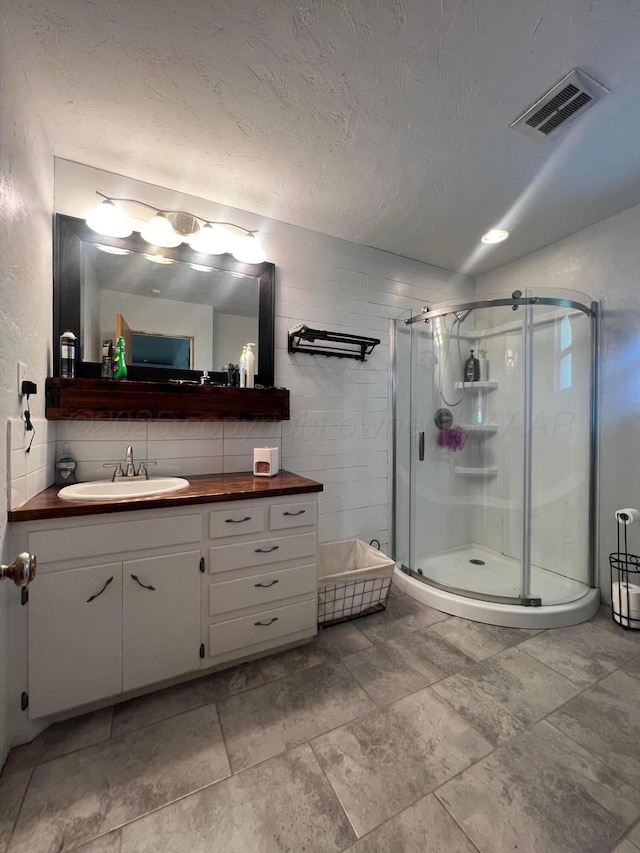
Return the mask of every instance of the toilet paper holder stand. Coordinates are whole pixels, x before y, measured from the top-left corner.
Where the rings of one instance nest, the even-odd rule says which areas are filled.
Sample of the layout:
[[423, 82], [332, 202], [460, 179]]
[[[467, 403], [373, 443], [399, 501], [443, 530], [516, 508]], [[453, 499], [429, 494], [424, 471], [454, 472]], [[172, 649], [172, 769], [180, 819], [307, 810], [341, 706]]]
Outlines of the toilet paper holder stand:
[[623, 509], [616, 511], [615, 516], [617, 524], [617, 550], [609, 555], [611, 588], [611, 607], [612, 619], [625, 630], [640, 631], [640, 557], [630, 552], [628, 542], [628, 527], [640, 519], [640, 511], [633, 509]]

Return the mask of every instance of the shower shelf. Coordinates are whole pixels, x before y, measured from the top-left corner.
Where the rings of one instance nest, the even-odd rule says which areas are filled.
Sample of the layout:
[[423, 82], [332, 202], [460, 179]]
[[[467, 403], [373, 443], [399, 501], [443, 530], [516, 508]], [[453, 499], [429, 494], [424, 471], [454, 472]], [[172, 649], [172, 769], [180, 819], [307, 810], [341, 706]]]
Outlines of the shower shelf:
[[487, 477], [496, 476], [498, 473], [498, 468], [493, 466], [489, 467], [461, 467], [457, 466], [453, 468], [455, 474], [462, 475], [480, 477]]
[[477, 425], [473, 424], [460, 424], [461, 428], [467, 433], [472, 434], [493, 434], [497, 433], [499, 426], [496, 424]]
[[455, 382], [455, 389], [459, 390], [462, 389], [466, 389], [476, 391], [483, 391], [481, 390], [490, 391], [498, 388], [498, 381], [494, 380], [488, 380], [484, 381], [464, 382]]

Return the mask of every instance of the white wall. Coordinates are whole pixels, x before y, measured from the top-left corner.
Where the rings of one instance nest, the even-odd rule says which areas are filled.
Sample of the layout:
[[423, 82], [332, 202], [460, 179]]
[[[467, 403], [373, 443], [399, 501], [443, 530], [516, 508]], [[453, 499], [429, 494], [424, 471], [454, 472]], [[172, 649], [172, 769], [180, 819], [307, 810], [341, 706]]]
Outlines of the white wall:
[[[255, 357], [255, 372], [257, 372], [258, 364], [258, 320], [254, 317], [250, 317], [228, 314], [215, 313], [213, 317], [213, 359], [212, 363], [214, 371], [219, 371], [230, 362], [238, 364], [244, 343], [253, 342], [257, 345], [253, 349]], [[238, 342], [242, 342], [239, 347]]]
[[[389, 429], [390, 415], [389, 320], [407, 308], [420, 308], [424, 303], [473, 293], [473, 279], [417, 262], [234, 209], [63, 160], [56, 160], [55, 211], [81, 217], [96, 203], [95, 189], [113, 196], [137, 198], [164, 208], [184, 209], [208, 219], [230, 220], [249, 229], [258, 229], [268, 258], [276, 264], [276, 357], [275, 384], [291, 390], [291, 420], [282, 424], [283, 467], [324, 482], [325, 489], [320, 499], [320, 538], [326, 540], [359, 537], [368, 540], [375, 536], [385, 545], [388, 541]], [[380, 337], [381, 343], [366, 362], [287, 353], [287, 329], [298, 323]], [[250, 439], [244, 449], [248, 458]]]
[[[30, 93], [3, 18], [0, 12], [0, 191], [0, 406], [3, 418], [12, 418], [13, 424], [3, 421], [0, 431], [0, 481], [8, 483], [8, 452], [13, 454], [14, 482], [6, 489], [0, 489], [0, 551], [4, 563], [14, 558], [7, 541], [7, 496], [12, 484], [15, 501], [23, 500], [50, 484], [52, 449], [47, 422], [43, 418], [44, 381], [50, 369], [52, 310], [51, 281], [51, 214], [53, 206], [53, 159], [43, 131], [35, 117]], [[0, 763], [4, 762], [9, 744], [9, 714], [19, 713], [19, 693], [9, 686], [7, 666], [11, 656], [7, 621], [8, 599], [19, 594], [13, 585], [3, 581], [0, 588]], [[25, 455], [24, 430], [19, 420], [23, 407], [17, 393], [17, 360], [26, 363], [28, 378], [38, 384], [38, 395], [30, 400], [35, 421], [37, 442], [29, 455]]]
[[[640, 255], [640, 206], [637, 206], [477, 279], [477, 289], [480, 296], [495, 291], [543, 287], [564, 288], [581, 291], [602, 302], [603, 308], [600, 407], [600, 519], [599, 578], [604, 597], [610, 599], [608, 554], [616, 549], [616, 527], [613, 514], [617, 508], [640, 505], [638, 449], [640, 442], [640, 380], [638, 370], [640, 362], [640, 289], [639, 285]], [[640, 529], [630, 528], [630, 545], [636, 553], [640, 550]]]

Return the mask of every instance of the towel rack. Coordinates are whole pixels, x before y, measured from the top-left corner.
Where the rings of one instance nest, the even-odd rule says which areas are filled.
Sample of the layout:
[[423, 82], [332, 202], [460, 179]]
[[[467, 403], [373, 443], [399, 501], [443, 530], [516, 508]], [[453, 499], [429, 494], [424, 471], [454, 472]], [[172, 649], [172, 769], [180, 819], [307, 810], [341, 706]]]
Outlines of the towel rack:
[[376, 346], [380, 343], [380, 339], [347, 333], [325, 330], [312, 329], [303, 323], [288, 330], [288, 353], [301, 352], [316, 355], [334, 356], [340, 358], [350, 358], [366, 362], [366, 356], [371, 354]]

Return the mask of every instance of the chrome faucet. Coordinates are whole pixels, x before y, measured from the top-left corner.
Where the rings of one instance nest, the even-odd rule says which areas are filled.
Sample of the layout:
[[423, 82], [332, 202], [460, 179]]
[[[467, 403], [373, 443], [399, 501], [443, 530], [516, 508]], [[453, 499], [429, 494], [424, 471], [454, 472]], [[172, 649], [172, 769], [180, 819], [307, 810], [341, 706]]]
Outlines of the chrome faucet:
[[148, 479], [148, 466], [156, 465], [156, 462], [147, 460], [141, 462], [137, 473], [136, 474], [133, 458], [133, 450], [132, 446], [128, 446], [126, 451], [125, 460], [125, 466], [124, 471], [121, 462], [115, 462], [104, 463], [102, 467], [114, 467], [114, 473], [111, 481], [122, 478], [133, 479]]

